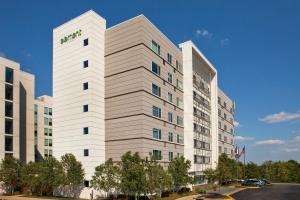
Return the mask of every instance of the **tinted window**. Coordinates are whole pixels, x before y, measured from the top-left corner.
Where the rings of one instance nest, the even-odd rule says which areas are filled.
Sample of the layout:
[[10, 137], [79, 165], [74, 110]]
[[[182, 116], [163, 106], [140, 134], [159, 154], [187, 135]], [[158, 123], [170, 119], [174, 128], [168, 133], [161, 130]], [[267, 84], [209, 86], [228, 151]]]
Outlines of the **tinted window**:
[[5, 151], [13, 151], [13, 137], [11, 136], [5, 136]]
[[13, 103], [11, 102], [7, 102], [6, 100], [5, 105], [5, 116], [8, 117], [13, 117]]
[[13, 69], [6, 67], [6, 80], [5, 78], [6, 82], [13, 84]]
[[86, 38], [83, 42], [83, 45], [86, 46], [89, 44], [88, 38], [87, 40]]
[[5, 134], [13, 134], [13, 120], [11, 119], [5, 119]]
[[11, 85], [6, 84], [5, 87], [5, 99], [9, 100], [13, 100], [13, 86]]

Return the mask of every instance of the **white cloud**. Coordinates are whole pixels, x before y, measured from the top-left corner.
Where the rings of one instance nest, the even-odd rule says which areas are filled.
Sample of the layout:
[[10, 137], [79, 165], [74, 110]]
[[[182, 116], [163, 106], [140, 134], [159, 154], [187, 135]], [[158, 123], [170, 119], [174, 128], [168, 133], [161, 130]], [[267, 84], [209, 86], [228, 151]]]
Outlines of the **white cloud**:
[[271, 114], [259, 119], [261, 121], [268, 123], [275, 123], [286, 122], [295, 120], [300, 119], [300, 111], [297, 112], [293, 113], [291, 113], [281, 112], [273, 114]]
[[211, 36], [214, 35], [207, 30], [205, 29], [200, 30], [202, 29], [197, 29], [196, 32], [196, 36], [197, 38], [201, 37], [209, 39], [213, 37]]
[[267, 140], [257, 141], [256, 144], [259, 145], [272, 145], [279, 144], [283, 144], [286, 142], [282, 140], [273, 139], [269, 139], [271, 140]]
[[250, 141], [254, 140], [254, 137], [249, 137], [239, 136], [235, 136], [234, 139], [236, 141]]
[[296, 152], [299, 151], [299, 148], [284, 148], [283, 151], [288, 153], [292, 152]]
[[221, 40], [220, 39], [220, 44], [221, 46], [225, 46], [230, 44], [230, 42], [229, 38], [225, 38]]
[[238, 121], [234, 121], [233, 123], [235, 128], [239, 128], [240, 127], [240, 123]]

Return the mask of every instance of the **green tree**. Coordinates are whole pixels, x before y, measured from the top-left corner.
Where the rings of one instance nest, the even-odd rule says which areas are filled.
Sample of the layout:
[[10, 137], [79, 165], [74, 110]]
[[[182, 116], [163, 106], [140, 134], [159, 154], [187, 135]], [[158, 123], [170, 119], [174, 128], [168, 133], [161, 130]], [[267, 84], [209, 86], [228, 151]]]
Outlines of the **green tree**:
[[173, 183], [173, 185], [176, 191], [178, 191], [179, 190], [181, 186], [185, 186], [190, 183], [192, 183], [193, 179], [191, 175], [190, 177], [189, 170], [191, 166], [191, 161], [187, 160], [182, 156], [177, 156], [175, 159], [170, 162], [168, 167], [168, 171], [172, 177]]
[[0, 182], [2, 182], [4, 186], [9, 192], [11, 194], [13, 194], [15, 188], [20, 185], [20, 180], [22, 167], [22, 163], [17, 159], [12, 156], [5, 156], [0, 165]]
[[56, 188], [64, 183], [64, 172], [61, 163], [58, 161], [53, 157], [46, 157], [40, 164], [40, 169], [41, 169], [37, 175], [41, 184], [40, 187], [40, 191], [41, 195], [43, 194], [52, 195], [53, 193], [53, 189]]
[[29, 189], [31, 194], [32, 194], [35, 192], [37, 192], [41, 184], [41, 180], [40, 177], [42, 172], [43, 174], [41, 167], [41, 162], [29, 162], [28, 164], [23, 167], [21, 174], [21, 180], [22, 186]]
[[146, 183], [146, 178], [144, 166], [144, 161], [139, 155], [137, 152], [133, 154], [130, 151], [126, 153], [121, 157], [120, 170], [120, 188], [122, 192], [128, 195], [134, 195], [137, 193], [138, 199], [141, 194], [146, 192], [147, 187], [145, 183]]
[[76, 191], [82, 184], [84, 180], [84, 170], [82, 167], [82, 166], [81, 162], [77, 161], [75, 156], [72, 154], [66, 154], [61, 157], [61, 163], [64, 173], [64, 185], [67, 186], [69, 192], [69, 196], [75, 197], [76, 195]]
[[217, 169], [219, 184], [225, 184], [235, 179], [236, 175], [236, 164], [234, 160], [227, 157], [228, 156], [224, 153], [219, 156], [219, 160], [218, 164]]
[[218, 171], [210, 168], [208, 170], [207, 168], [204, 172], [204, 174], [207, 179], [209, 184], [214, 184], [215, 182], [216, 180], [217, 182], [218, 176]]
[[261, 175], [259, 166], [253, 162], [250, 162], [246, 164], [245, 168], [245, 172], [246, 176], [245, 178], [261, 178]]
[[161, 192], [166, 189], [170, 189], [172, 184], [172, 180], [170, 175], [164, 170], [162, 166], [158, 164], [158, 163], [154, 157], [149, 158], [151, 159], [146, 158], [145, 163], [145, 169], [147, 184], [147, 192], [151, 194], [155, 193], [153, 192], [158, 192], [159, 194], [159, 196], [161, 196]]
[[91, 183], [91, 187], [92, 187], [97, 190], [102, 190], [106, 192], [108, 197], [113, 188], [114, 189], [118, 189], [119, 185], [119, 171], [120, 173], [119, 167], [115, 164], [114, 164], [112, 159], [110, 158], [104, 163], [100, 165], [95, 168], [95, 172], [92, 178]]

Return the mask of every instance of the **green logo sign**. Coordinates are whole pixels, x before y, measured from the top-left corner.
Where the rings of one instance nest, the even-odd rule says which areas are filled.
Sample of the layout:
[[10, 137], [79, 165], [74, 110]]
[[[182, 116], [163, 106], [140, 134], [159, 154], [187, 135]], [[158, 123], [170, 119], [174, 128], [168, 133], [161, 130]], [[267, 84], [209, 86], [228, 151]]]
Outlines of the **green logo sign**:
[[81, 36], [82, 29], [81, 31], [81, 29], [77, 31], [62, 38], [61, 38], [60, 42], [61, 40], [61, 44], [63, 44], [69, 41], [71, 41], [77, 37]]

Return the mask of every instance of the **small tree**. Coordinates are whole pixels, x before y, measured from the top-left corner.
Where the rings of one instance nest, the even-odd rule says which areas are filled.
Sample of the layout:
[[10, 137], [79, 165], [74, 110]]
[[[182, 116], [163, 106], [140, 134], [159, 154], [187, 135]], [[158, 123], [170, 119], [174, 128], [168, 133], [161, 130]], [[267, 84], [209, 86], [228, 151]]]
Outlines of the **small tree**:
[[173, 181], [173, 185], [176, 191], [178, 191], [179, 190], [181, 186], [187, 186], [187, 184], [191, 183], [193, 179], [191, 175], [190, 177], [189, 170], [191, 166], [191, 161], [187, 160], [182, 156], [177, 156], [174, 160], [170, 162], [168, 169], [168, 171], [172, 177]]
[[22, 168], [22, 165], [20, 161], [12, 156], [5, 156], [0, 165], [0, 182], [3, 182], [3, 184], [8, 190], [10, 194], [13, 194], [15, 188], [20, 185], [20, 176]]
[[140, 194], [145, 193], [145, 192], [147, 188], [146, 181], [146, 177], [144, 167], [144, 160], [140, 157], [138, 153], [133, 154], [132, 155], [130, 151], [123, 155], [121, 159], [122, 161], [120, 164], [120, 188], [122, 192], [128, 195], [134, 195], [136, 192], [139, 199]]
[[40, 164], [41, 170], [37, 175], [40, 182], [41, 183], [40, 187], [40, 191], [41, 195], [44, 193], [49, 194], [47, 195], [52, 195], [53, 191], [53, 189], [63, 184], [64, 178], [64, 174], [62, 166], [60, 162], [58, 161], [53, 157], [47, 157], [49, 158], [45, 158]]
[[92, 178], [91, 183], [91, 187], [92, 187], [97, 190], [102, 190], [106, 192], [107, 196], [108, 197], [110, 193], [113, 189], [117, 189], [119, 185], [119, 167], [112, 162], [114, 161], [110, 158], [104, 163], [100, 165], [95, 168], [95, 172]]
[[83, 183], [84, 179], [84, 170], [82, 167], [82, 166], [81, 162], [77, 161], [74, 155], [72, 154], [66, 154], [61, 157], [61, 163], [64, 173], [64, 185], [68, 186], [69, 192], [69, 196], [71, 196], [75, 197], [76, 193], [75, 191], [77, 190], [79, 186]]
[[29, 162], [28, 164], [23, 167], [21, 175], [21, 182], [23, 187], [27, 187], [30, 190], [31, 194], [32, 194], [37, 191], [41, 184], [41, 180], [40, 178], [42, 171], [41, 166], [41, 162]]
[[217, 170], [214, 170], [210, 168], [208, 170], [207, 168], [204, 172], [204, 176], [205, 175], [207, 179], [209, 184], [214, 184], [218, 177], [218, 173]]

